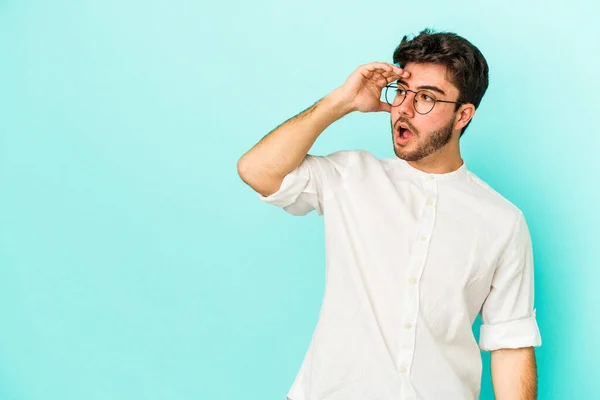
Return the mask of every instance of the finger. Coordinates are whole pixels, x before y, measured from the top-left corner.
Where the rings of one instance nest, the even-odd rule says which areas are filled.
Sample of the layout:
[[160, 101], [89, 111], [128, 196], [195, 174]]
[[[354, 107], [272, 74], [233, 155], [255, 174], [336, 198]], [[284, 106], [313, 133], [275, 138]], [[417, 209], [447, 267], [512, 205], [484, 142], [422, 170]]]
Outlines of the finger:
[[374, 63], [370, 63], [363, 66], [364, 69], [370, 72], [375, 72], [375, 71], [379, 72], [392, 71], [394, 70], [394, 66], [390, 64], [378, 62], [372, 62]]
[[367, 70], [372, 71], [378, 70], [385, 71], [391, 71], [396, 73], [401, 76], [406, 78], [410, 76], [410, 72], [400, 67], [393, 64], [378, 62], [373, 62], [364, 66]]
[[373, 77], [372, 76], [371, 80], [373, 83], [382, 89], [390, 83], [399, 80], [398, 76], [393, 75], [389, 77], [387, 77], [383, 75], [377, 75]]
[[393, 82], [397, 82], [400, 79], [402, 79], [406, 77], [393, 72], [382, 73], [378, 78], [380, 78], [376, 81], [382, 85], [385, 86]]
[[398, 81], [401, 77], [401, 76], [396, 75], [392, 75], [386, 78], [388, 84], [394, 82]]
[[391, 113], [391, 107], [388, 103], [384, 102], [380, 102], [379, 107], [377, 111], [380, 112], [386, 112]]
[[[371, 71], [366, 69], [362, 71], [362, 75], [367, 79], [377, 85], [378, 87], [382, 88], [390, 83], [406, 77], [406, 75], [399, 74], [393, 70], [385, 70], [375, 69]], [[389, 66], [390, 68], [393, 66]]]
[[410, 77], [411, 73], [408, 71], [398, 66], [394, 65], [393, 66], [392, 72], [398, 75], [399, 77], [406, 78]]
[[398, 72], [392, 71], [385, 71], [387, 72], [383, 72], [381, 75], [387, 79], [387, 78], [391, 77], [395, 77], [395, 79], [401, 78], [404, 76], [401, 74], [396, 73]]
[[382, 71], [377, 70], [373, 71], [366, 71], [361, 74], [370, 81], [379, 86], [385, 86], [388, 82], [389, 76], [394, 76], [393, 80], [399, 79], [399, 76], [390, 71]]
[[395, 67], [397, 68], [393, 71], [396, 73], [397, 73], [399, 78], [403, 78], [405, 79], [410, 77], [411, 75], [412, 74], [408, 71], [399, 67]]

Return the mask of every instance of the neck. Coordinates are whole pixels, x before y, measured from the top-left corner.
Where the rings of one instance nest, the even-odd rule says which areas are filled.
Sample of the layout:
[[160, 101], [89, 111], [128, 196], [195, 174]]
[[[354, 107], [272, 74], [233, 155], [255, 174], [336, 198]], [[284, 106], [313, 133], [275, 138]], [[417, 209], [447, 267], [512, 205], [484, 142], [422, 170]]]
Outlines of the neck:
[[409, 165], [417, 169], [427, 173], [438, 174], [450, 173], [458, 169], [462, 166], [463, 162], [458, 146], [452, 146], [450, 142], [449, 145], [442, 149], [428, 156], [416, 161], [408, 161]]

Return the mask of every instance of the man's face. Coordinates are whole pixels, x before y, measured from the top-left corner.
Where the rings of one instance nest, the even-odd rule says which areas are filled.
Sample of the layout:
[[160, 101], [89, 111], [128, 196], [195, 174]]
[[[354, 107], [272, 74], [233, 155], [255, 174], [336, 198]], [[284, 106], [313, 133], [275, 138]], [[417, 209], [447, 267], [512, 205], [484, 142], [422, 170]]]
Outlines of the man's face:
[[[402, 104], [391, 109], [391, 122], [395, 154], [400, 158], [409, 161], [417, 161], [434, 153], [443, 148], [451, 141], [454, 123], [458, 114], [454, 112], [456, 104], [437, 102], [429, 113], [423, 115], [416, 112], [413, 101], [415, 93], [406, 91], [406, 97]], [[422, 64], [408, 63], [405, 67], [411, 74], [408, 79], [399, 80], [398, 84], [409, 90], [417, 91], [424, 87], [439, 100], [457, 101], [459, 93], [457, 88], [446, 79], [446, 67], [434, 64]]]

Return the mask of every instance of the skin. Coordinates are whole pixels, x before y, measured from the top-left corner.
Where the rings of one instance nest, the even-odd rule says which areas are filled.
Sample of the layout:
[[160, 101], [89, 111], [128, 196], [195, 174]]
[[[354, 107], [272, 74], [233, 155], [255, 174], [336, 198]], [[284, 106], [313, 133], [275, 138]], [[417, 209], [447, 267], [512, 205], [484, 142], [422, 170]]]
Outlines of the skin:
[[525, 348], [509, 349], [500, 349], [491, 352], [491, 369], [492, 381], [496, 400], [533, 400], [537, 399], [537, 369], [534, 348], [530, 347]]
[[[402, 104], [390, 110], [394, 151], [398, 157], [406, 160], [415, 168], [430, 173], [446, 173], [458, 169], [463, 163], [460, 151], [459, 142], [460, 132], [475, 115], [475, 107], [471, 104], [464, 104], [455, 112], [455, 104], [437, 102], [432, 111], [424, 115], [417, 113], [414, 108], [413, 101], [415, 94], [407, 91], [406, 98]], [[431, 90], [438, 100], [457, 101], [459, 96], [459, 91], [446, 77], [446, 68], [440, 65], [408, 63], [404, 68], [411, 73], [410, 77], [402, 80], [406, 88], [416, 91], [422, 86], [433, 86], [439, 88], [444, 94]], [[414, 135], [407, 144], [400, 144], [395, 139], [400, 123], [405, 123]]]
[[278, 190], [285, 176], [300, 165], [317, 138], [331, 124], [351, 112], [390, 112], [391, 107], [386, 103], [380, 101], [381, 91], [388, 84], [402, 78], [410, 78], [410, 73], [396, 66], [384, 63], [369, 63], [358, 67], [347, 79], [344, 83], [312, 106], [278, 126], [264, 137], [238, 160], [237, 168], [240, 178], [257, 192], [267, 197]]

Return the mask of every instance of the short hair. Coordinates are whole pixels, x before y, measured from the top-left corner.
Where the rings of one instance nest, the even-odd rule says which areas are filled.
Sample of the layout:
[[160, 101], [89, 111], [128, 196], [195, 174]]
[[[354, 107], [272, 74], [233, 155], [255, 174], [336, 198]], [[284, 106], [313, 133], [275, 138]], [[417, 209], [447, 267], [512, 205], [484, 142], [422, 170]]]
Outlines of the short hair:
[[[431, 63], [446, 66], [448, 73], [447, 79], [459, 90], [459, 97], [457, 101], [465, 103], [472, 103], [477, 110], [487, 89], [489, 82], [489, 70], [487, 62], [479, 49], [467, 40], [457, 34], [449, 32], [436, 32], [428, 28], [422, 31], [415, 37], [409, 38], [406, 34], [393, 53], [393, 63], [403, 68], [410, 62], [415, 63]], [[461, 130], [461, 137], [470, 122]], [[457, 104], [455, 111], [461, 106]]]

